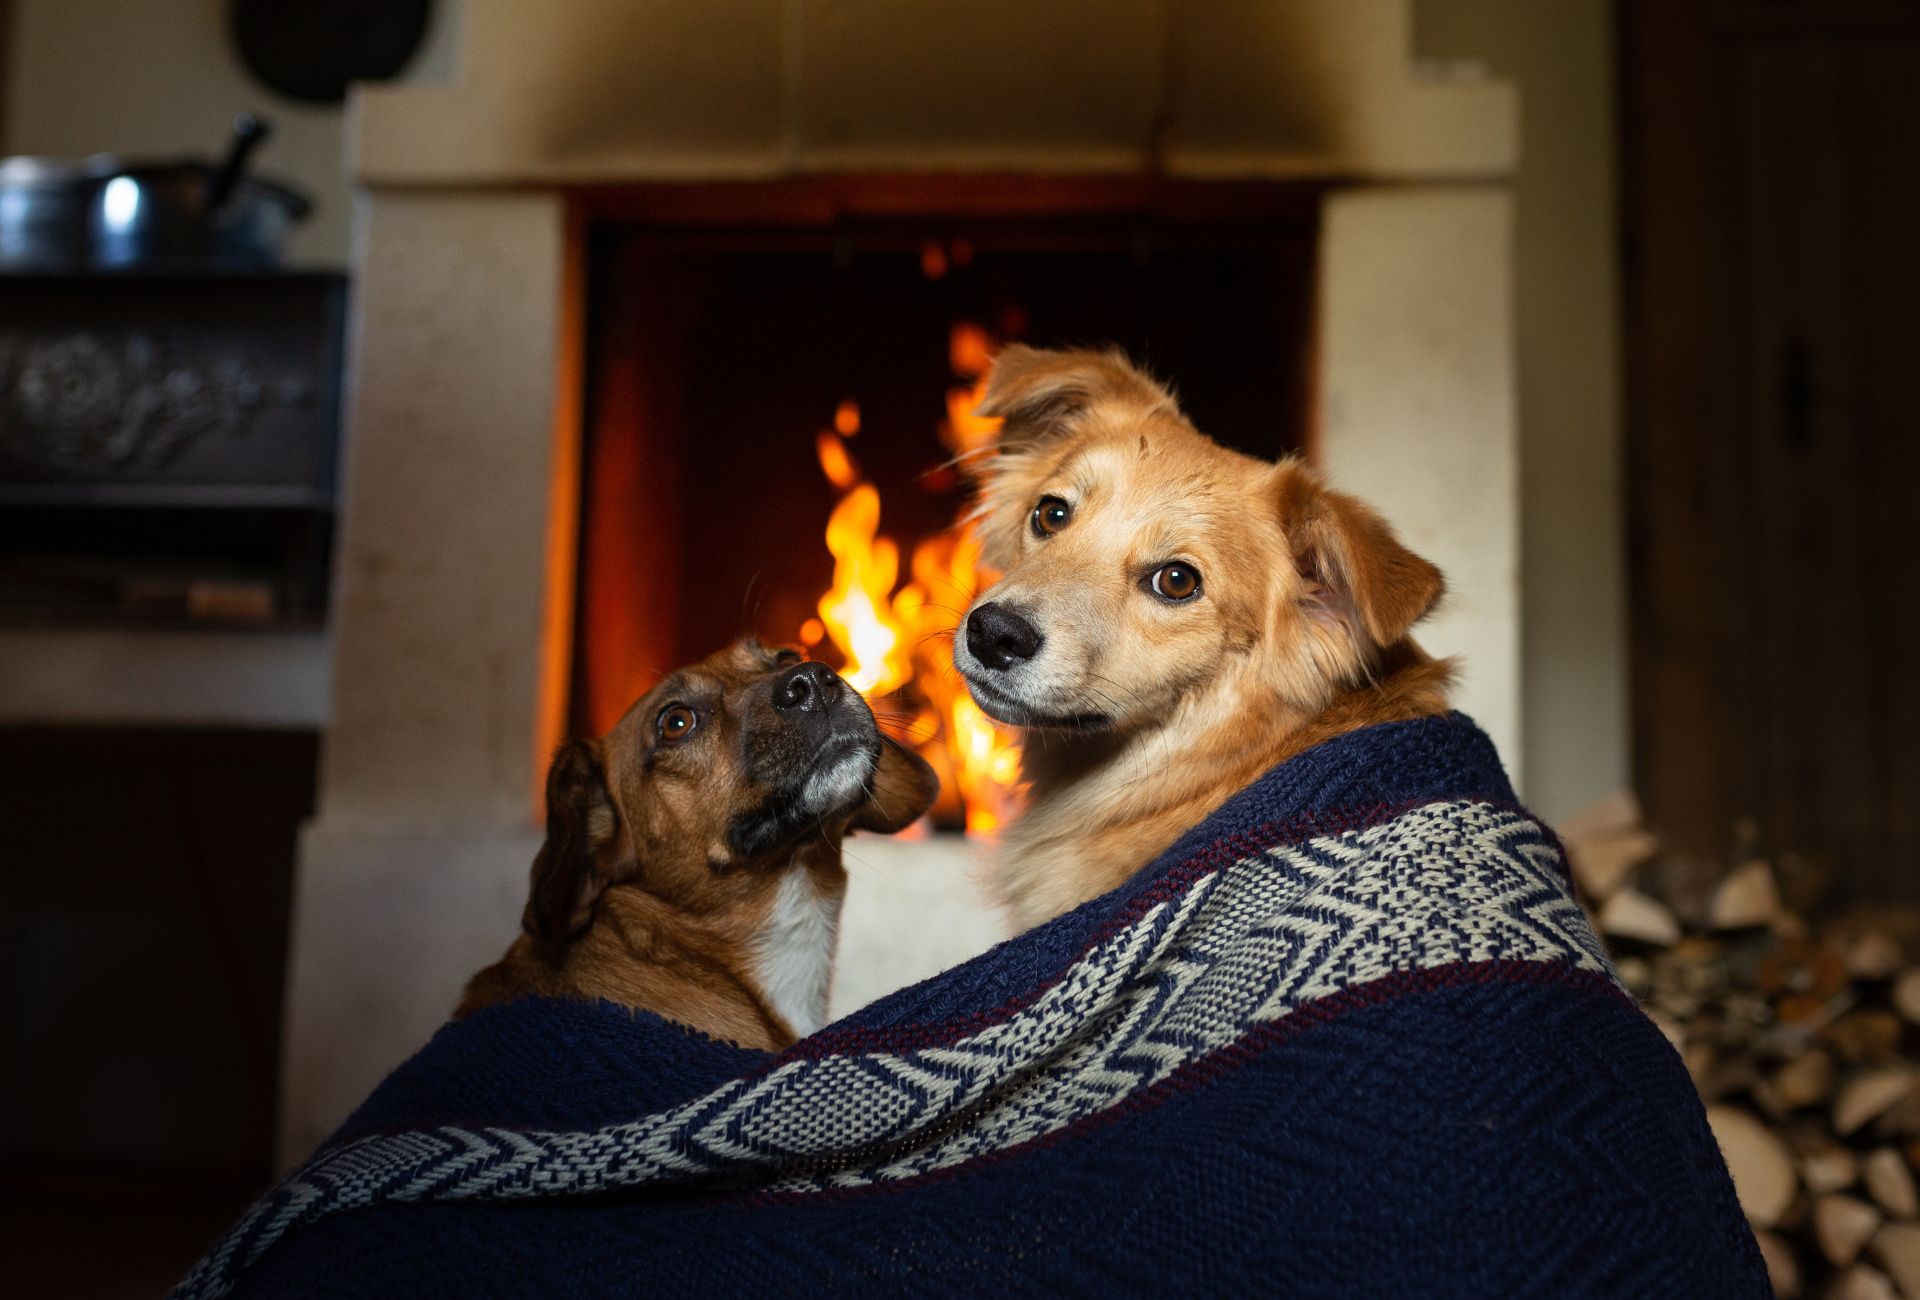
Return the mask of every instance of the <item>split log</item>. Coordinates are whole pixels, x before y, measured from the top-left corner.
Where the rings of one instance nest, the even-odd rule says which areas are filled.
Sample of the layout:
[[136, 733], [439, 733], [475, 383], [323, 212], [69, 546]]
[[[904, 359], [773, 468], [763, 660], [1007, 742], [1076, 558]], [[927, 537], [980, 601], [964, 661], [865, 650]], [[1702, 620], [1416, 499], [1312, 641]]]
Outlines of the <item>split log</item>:
[[1900, 973], [1905, 964], [1905, 955], [1899, 942], [1882, 930], [1867, 930], [1857, 935], [1848, 946], [1846, 958], [1848, 974], [1856, 979], [1871, 981], [1890, 980]]
[[1626, 885], [1634, 870], [1649, 859], [1658, 848], [1658, 839], [1645, 832], [1633, 831], [1599, 838], [1579, 839], [1563, 838], [1574, 879], [1585, 897], [1598, 903], [1607, 902]]
[[1920, 1089], [1916, 1089], [1873, 1121], [1872, 1132], [1876, 1138], [1902, 1140], [1920, 1136]]
[[1652, 972], [1650, 964], [1642, 957], [1630, 955], [1621, 958], [1615, 964], [1615, 968], [1622, 982], [1631, 993], [1640, 998], [1646, 997], [1652, 986]]
[[1790, 1243], [1774, 1232], [1759, 1229], [1755, 1234], [1773, 1290], [1778, 1300], [1794, 1300], [1801, 1295], [1803, 1284], [1796, 1251]]
[[1794, 1109], [1824, 1104], [1830, 1096], [1835, 1082], [1835, 1065], [1832, 1054], [1817, 1048], [1805, 1052], [1781, 1067], [1772, 1078], [1773, 1091], [1785, 1108]]
[[1917, 1191], [1913, 1175], [1900, 1151], [1886, 1146], [1873, 1152], [1862, 1161], [1861, 1168], [1864, 1186], [1877, 1204], [1892, 1218], [1901, 1219], [1911, 1218], [1920, 1213], [1920, 1195]]
[[1557, 829], [1562, 841], [1583, 841], [1607, 838], [1641, 831], [1643, 827], [1643, 813], [1636, 794], [1632, 790], [1622, 789], [1580, 809], [1560, 823]]
[[1558, 827], [1574, 878], [1585, 897], [1596, 906], [1605, 902], [1626, 883], [1632, 872], [1658, 849], [1658, 841], [1643, 829], [1641, 807], [1632, 791], [1620, 791], [1575, 813]]
[[1598, 917], [1599, 927], [1604, 934], [1663, 947], [1670, 945], [1681, 937], [1681, 929], [1672, 911], [1655, 899], [1631, 889], [1623, 889], [1607, 900]]
[[1771, 925], [1780, 910], [1780, 897], [1771, 867], [1765, 862], [1756, 860], [1740, 866], [1725, 876], [1713, 893], [1708, 910], [1708, 924], [1716, 930], [1744, 929]]
[[1849, 1135], [1907, 1098], [1913, 1089], [1914, 1077], [1910, 1069], [1903, 1067], [1887, 1067], [1856, 1075], [1841, 1087], [1833, 1108], [1833, 1128], [1842, 1136]]
[[1817, 1146], [1803, 1153], [1800, 1158], [1800, 1177], [1809, 1190], [1817, 1196], [1846, 1189], [1858, 1181], [1860, 1174], [1858, 1159], [1850, 1149], [1836, 1144]]
[[1920, 966], [1903, 972], [1895, 981], [1891, 995], [1893, 1006], [1902, 1019], [1911, 1024], [1920, 1024]]
[[1904, 1223], [1887, 1223], [1876, 1233], [1869, 1247], [1870, 1254], [1886, 1271], [1902, 1292], [1909, 1297], [1920, 1296], [1920, 1225]]
[[1903, 1300], [1885, 1274], [1865, 1264], [1855, 1266], [1835, 1279], [1826, 1293], [1827, 1300]]
[[1851, 1196], [1831, 1194], [1817, 1198], [1813, 1210], [1814, 1235], [1823, 1255], [1835, 1268], [1844, 1269], [1853, 1263], [1884, 1221], [1882, 1213], [1872, 1205]]
[[1755, 1227], [1770, 1228], [1777, 1224], [1793, 1202], [1799, 1180], [1786, 1145], [1752, 1113], [1732, 1106], [1714, 1105], [1707, 1108], [1707, 1119], [1729, 1168], [1742, 1209]]

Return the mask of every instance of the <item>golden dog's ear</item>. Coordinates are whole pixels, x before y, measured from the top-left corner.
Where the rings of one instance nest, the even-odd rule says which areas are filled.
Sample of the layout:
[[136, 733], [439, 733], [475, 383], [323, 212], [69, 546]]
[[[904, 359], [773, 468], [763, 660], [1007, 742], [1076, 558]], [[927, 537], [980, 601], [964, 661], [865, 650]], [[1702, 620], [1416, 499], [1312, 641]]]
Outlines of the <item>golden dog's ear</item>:
[[1179, 418], [1178, 404], [1167, 390], [1135, 367], [1119, 349], [1056, 351], [1011, 344], [996, 355], [977, 415], [1004, 420], [998, 444], [1004, 450], [1072, 430], [1078, 416], [1098, 401], [1115, 400], [1130, 404], [1137, 415], [1160, 413]]
[[884, 734], [881, 739], [881, 752], [871, 783], [871, 796], [856, 812], [850, 824], [852, 828], [890, 834], [905, 828], [927, 812], [939, 793], [939, 780], [932, 767], [922, 758]]
[[1279, 518], [1298, 570], [1307, 583], [1303, 604], [1310, 619], [1342, 628], [1352, 636], [1363, 658], [1399, 640], [1438, 603], [1445, 589], [1439, 569], [1404, 546], [1384, 519], [1361, 501], [1326, 487], [1315, 473], [1294, 461], [1278, 467]]
[[522, 916], [523, 929], [538, 940], [565, 944], [586, 930], [596, 901], [617, 876], [621, 855], [618, 816], [608, 790], [599, 746], [595, 742], [571, 740], [561, 746], [550, 765], [546, 786], [546, 839], [533, 862], [530, 897]]

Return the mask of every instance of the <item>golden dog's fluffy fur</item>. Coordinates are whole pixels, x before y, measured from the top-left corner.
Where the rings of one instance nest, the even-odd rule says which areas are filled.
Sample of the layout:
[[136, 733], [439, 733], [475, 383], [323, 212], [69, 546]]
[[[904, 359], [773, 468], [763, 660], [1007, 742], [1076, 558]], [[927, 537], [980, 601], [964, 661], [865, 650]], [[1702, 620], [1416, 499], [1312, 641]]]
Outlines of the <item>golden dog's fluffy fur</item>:
[[[1005, 420], [994, 452], [975, 468], [979, 490], [975, 518], [987, 562], [1004, 575], [975, 605], [956, 640], [955, 660], [983, 709], [1028, 729], [1022, 764], [1032, 799], [1002, 843], [996, 881], [1016, 921], [1031, 926], [1116, 887], [1186, 830], [1270, 767], [1332, 736], [1374, 723], [1444, 712], [1451, 666], [1428, 657], [1407, 635], [1443, 593], [1441, 573], [1401, 544], [1381, 517], [1295, 460], [1268, 463], [1224, 448], [1197, 432], [1169, 393], [1115, 352], [1049, 352], [1014, 346], [999, 355], [980, 411]], [[998, 666], [969, 649], [988, 603], [1019, 618], [1040, 640], [1032, 656]], [[1155, 576], [1171, 562], [1197, 575], [1197, 591], [1181, 601], [1157, 593]], [[1160, 584], [1178, 593], [1185, 574]]]

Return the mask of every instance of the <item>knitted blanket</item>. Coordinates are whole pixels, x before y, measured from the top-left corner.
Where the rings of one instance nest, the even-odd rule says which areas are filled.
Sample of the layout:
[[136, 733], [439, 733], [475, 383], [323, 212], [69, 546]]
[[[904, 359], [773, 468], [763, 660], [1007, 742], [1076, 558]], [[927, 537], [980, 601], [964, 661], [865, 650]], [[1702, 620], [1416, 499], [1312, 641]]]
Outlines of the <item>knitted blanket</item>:
[[1557, 841], [1518, 806], [1489, 743], [1463, 716], [1367, 728], [1272, 769], [1119, 890], [773, 1055], [736, 1049], [610, 1005], [523, 1000], [448, 1026], [391, 1076], [316, 1155], [247, 1214], [181, 1284], [177, 1296], [301, 1295], [1153, 1294], [1243, 1290], [1309, 1296], [1767, 1296], [1766, 1274], [1685, 1070], [1663, 1037], [1623, 992], [1572, 895]]

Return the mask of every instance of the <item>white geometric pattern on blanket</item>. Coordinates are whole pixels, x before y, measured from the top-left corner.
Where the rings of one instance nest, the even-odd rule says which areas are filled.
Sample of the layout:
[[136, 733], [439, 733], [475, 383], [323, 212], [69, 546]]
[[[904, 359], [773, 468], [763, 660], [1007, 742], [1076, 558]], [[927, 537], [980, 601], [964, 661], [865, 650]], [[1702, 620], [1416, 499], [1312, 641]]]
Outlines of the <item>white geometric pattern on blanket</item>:
[[585, 1133], [442, 1129], [368, 1137], [343, 1146], [268, 1196], [181, 1286], [180, 1295], [217, 1295], [228, 1289], [231, 1266], [249, 1262], [294, 1223], [383, 1200], [503, 1198], [623, 1186], [745, 1166], [808, 1165], [769, 1184], [771, 1190], [797, 1192], [911, 1177], [1026, 1143], [1104, 1110], [1307, 1003], [1396, 972], [1489, 960], [1556, 962], [1613, 975], [1602, 948], [1563, 883], [1554, 842], [1537, 824], [1507, 809], [1453, 800], [1420, 807], [1374, 827], [1274, 849], [1203, 877], [1082, 957], [1032, 1005], [948, 1047], [791, 1061], [761, 1079], [731, 1082], [678, 1108]]

